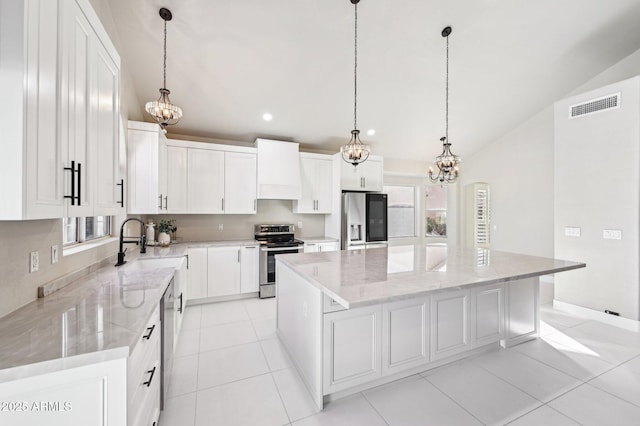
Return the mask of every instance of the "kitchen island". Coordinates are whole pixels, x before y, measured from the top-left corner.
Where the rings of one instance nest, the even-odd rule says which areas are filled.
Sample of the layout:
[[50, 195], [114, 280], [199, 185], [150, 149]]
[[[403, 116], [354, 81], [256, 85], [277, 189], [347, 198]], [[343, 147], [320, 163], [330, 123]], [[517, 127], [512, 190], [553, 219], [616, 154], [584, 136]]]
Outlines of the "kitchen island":
[[439, 244], [431, 245], [410, 245], [364, 250], [283, 255], [277, 257], [277, 333], [318, 407], [333, 399], [414, 374], [499, 346], [511, 346], [537, 337], [539, 326], [539, 276], [585, 267], [584, 263], [559, 260], [481, 249], [466, 249]]

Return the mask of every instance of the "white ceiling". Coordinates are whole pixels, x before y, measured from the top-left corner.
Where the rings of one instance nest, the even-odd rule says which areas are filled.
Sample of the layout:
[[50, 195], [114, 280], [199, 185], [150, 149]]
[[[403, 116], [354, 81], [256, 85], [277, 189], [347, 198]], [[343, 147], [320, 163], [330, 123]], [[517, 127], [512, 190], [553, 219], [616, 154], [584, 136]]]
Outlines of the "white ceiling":
[[[640, 48], [640, 0], [361, 0], [359, 5], [358, 122], [363, 142], [371, 145], [373, 153], [393, 157], [430, 161], [441, 149], [439, 138], [444, 135], [445, 40], [440, 33], [446, 25], [454, 27], [450, 40], [450, 139], [454, 153], [467, 157], [595, 75]], [[184, 117], [169, 133], [247, 141], [253, 141], [257, 136], [296, 141], [310, 148], [334, 150], [348, 141], [353, 124], [353, 5], [347, 0], [109, 0], [124, 51], [120, 52], [132, 72], [137, 96], [141, 103], [157, 99], [162, 81], [162, 47], [163, 23], [157, 12], [161, 6], [171, 9], [175, 18], [168, 25], [168, 85], [172, 101], [183, 108]], [[271, 123], [261, 120], [266, 111], [274, 115]], [[369, 128], [377, 129], [374, 137], [365, 135]]]

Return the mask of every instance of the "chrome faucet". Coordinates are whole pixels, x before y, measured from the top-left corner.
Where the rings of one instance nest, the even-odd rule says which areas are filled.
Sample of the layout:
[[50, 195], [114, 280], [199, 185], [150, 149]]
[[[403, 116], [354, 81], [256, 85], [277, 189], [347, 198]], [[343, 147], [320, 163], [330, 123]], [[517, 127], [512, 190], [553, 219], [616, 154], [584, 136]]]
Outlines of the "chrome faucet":
[[[125, 256], [126, 249], [123, 249], [123, 244], [128, 243], [132, 243], [141, 244], [140, 253], [146, 253], [146, 238], [144, 226], [144, 222], [139, 219], [135, 218], [130, 218], [125, 220], [122, 224], [120, 232], [119, 243], [119, 249], [116, 266], [120, 266], [126, 263]], [[140, 239], [132, 240], [125, 241], [123, 235], [124, 231], [124, 227], [127, 222], [132, 220], [141, 223], [141, 235]]]

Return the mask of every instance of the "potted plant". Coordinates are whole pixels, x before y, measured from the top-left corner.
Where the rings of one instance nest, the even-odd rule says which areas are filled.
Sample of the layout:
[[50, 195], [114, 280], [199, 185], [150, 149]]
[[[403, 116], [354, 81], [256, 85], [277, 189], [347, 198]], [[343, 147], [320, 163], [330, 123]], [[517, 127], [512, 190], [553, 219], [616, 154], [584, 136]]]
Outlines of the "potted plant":
[[158, 229], [159, 234], [158, 237], [158, 243], [162, 246], [168, 246], [171, 240], [170, 233], [176, 232], [177, 228], [175, 224], [175, 219], [170, 219], [164, 220], [164, 219], [159, 222]]

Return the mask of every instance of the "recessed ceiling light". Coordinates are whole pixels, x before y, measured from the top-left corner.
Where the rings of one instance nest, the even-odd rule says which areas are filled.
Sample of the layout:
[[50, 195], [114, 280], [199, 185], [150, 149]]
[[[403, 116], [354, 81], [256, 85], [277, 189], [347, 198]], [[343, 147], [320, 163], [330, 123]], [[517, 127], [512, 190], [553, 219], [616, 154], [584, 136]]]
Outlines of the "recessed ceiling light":
[[273, 116], [269, 113], [264, 113], [262, 117], [264, 121], [266, 121], [268, 122], [272, 120]]
[[376, 133], [375, 129], [370, 129], [367, 131], [367, 135], [370, 136], [376, 135], [374, 134]]

